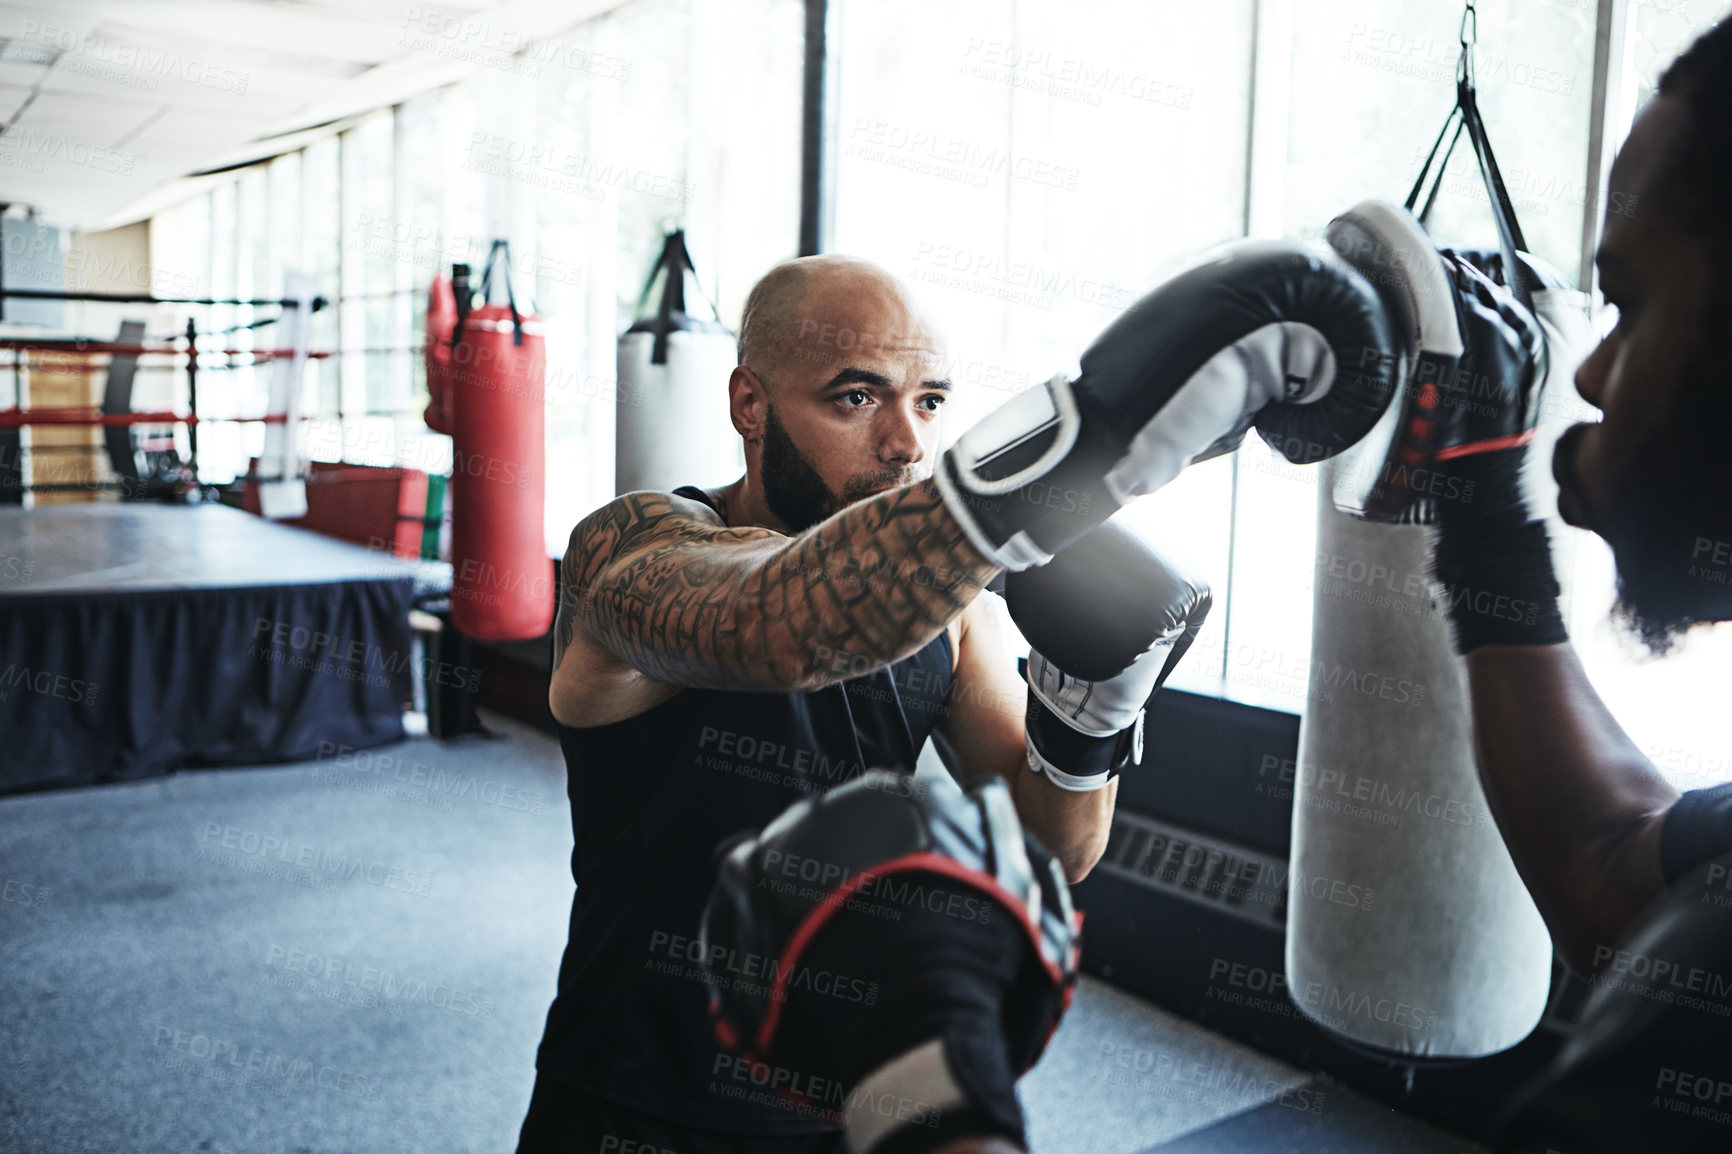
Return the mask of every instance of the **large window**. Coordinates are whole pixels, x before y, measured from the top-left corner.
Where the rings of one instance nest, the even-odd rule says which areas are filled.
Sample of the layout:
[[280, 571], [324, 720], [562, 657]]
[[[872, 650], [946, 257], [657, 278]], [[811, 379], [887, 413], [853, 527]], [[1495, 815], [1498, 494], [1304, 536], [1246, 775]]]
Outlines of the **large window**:
[[[1316, 238], [1332, 216], [1367, 197], [1402, 200], [1453, 99], [1461, 7], [1432, 0], [1101, 0], [1084, 6], [1057, 0], [833, 0], [828, 248], [874, 259], [905, 277], [941, 322], [958, 391], [945, 417], [948, 438], [1019, 390], [1066, 369], [1122, 308], [1212, 245], [1248, 234]], [[277, 295], [288, 272], [304, 271], [337, 305], [315, 318], [314, 346], [339, 354], [309, 365], [307, 450], [315, 457], [448, 470], [449, 440], [424, 429], [420, 345], [427, 281], [456, 260], [479, 266], [494, 236], [511, 240], [517, 296], [544, 317], [548, 354], [548, 548], [559, 551], [573, 522], [613, 495], [614, 353], [665, 229], [684, 226], [703, 286], [730, 325], [757, 276], [796, 250], [803, 5], [797, 0], [635, 0], [560, 37], [275, 161], [156, 218], [150, 233], [159, 287]], [[1170, 539], [1212, 578], [1217, 605], [1179, 683], [1298, 711], [1310, 646], [1317, 470], [1288, 465], [1253, 436], [1237, 454], [1197, 466], [1124, 514]], [[1561, 2], [1481, 5], [1476, 54], [1483, 110], [1531, 248], [1573, 280], [1585, 265], [1597, 5]], [[1668, 663], [1642, 664], [1605, 624], [1612, 586], [1610, 556], [1596, 538], [1559, 528], [1573, 634], [1594, 679], [1626, 727], [1682, 785], [1732, 777], [1732, 736], [1700, 702], [1732, 653], [1732, 632], [1707, 630]], [[1615, 148], [1663, 67], [1716, 15], [1699, 1], [1620, 6], [1607, 87], [1607, 146]], [[1431, 226], [1446, 244], [1494, 246], [1489, 208], [1469, 152], [1458, 148], [1439, 191]], [[260, 427], [219, 435], [205, 440], [206, 479], [219, 480], [258, 450]], [[266, 380], [235, 372], [229, 404], [257, 412]], [[203, 310], [195, 319], [208, 330], [248, 324], [246, 310]]]
[[[495, 276], [493, 300], [503, 303], [508, 273], [522, 306], [542, 314], [548, 350], [546, 543], [557, 553], [577, 520], [614, 495], [615, 340], [629, 322], [665, 230], [683, 226], [705, 292], [731, 326], [751, 285], [771, 264], [794, 255], [797, 241], [802, 12], [801, 0], [639, 0], [547, 42], [270, 163], [156, 217], [153, 250], [190, 269], [202, 292], [280, 294], [290, 273], [304, 273], [332, 305], [315, 316], [312, 348], [332, 355], [309, 363], [302, 448], [314, 459], [407, 465], [439, 474], [451, 468], [450, 438], [428, 432], [420, 416], [428, 398], [420, 350], [429, 280], [461, 261], [480, 271], [494, 237], [510, 240], [513, 263]], [[202, 475], [220, 483], [242, 472], [263, 443], [263, 426], [209, 424], [201, 441]], [[264, 413], [268, 375], [241, 369], [201, 391], [201, 409], [226, 416]], [[235, 328], [238, 348], [276, 338], [244, 327], [266, 310], [192, 310], [201, 330]]]
[[[833, 248], [878, 261], [906, 278], [928, 303], [947, 338], [956, 393], [944, 412], [948, 439], [1013, 394], [1072, 366], [1089, 341], [1131, 302], [1206, 248], [1244, 234], [1253, 5], [1247, 0], [1201, 5], [1175, 0], [1131, 0], [1083, 6], [1050, 0], [994, 0], [954, 5], [845, 1], [840, 5]], [[1233, 458], [1203, 464], [1121, 515], [1161, 532], [1225, 588], [1231, 551]], [[1225, 665], [1227, 612], [1215, 612], [1186, 664], [1218, 676]]]
[[340, 329], [340, 415], [344, 458], [371, 464], [390, 464], [394, 453], [394, 421], [401, 403], [407, 400], [408, 382], [394, 376], [392, 369], [407, 369], [397, 354], [406, 346], [408, 334], [395, 331], [396, 262], [389, 245], [357, 243], [372, 223], [393, 219], [394, 116], [380, 115], [341, 135], [343, 245], [338, 313]]
[[[1360, 195], [1402, 200], [1452, 101], [1460, 22], [1457, 5], [1379, 0], [1297, 0], [1288, 122], [1284, 228], [1290, 236], [1309, 236]], [[1584, 214], [1595, 199], [1588, 169], [1596, 6], [1585, 4], [1482, 5], [1477, 56], [1482, 108], [1530, 248], [1574, 281], [1583, 267]], [[1571, 633], [1593, 681], [1624, 728], [1683, 789], [1732, 778], [1732, 731], [1716, 707], [1716, 692], [1732, 659], [1732, 632], [1724, 626], [1700, 632], [1674, 658], [1648, 663], [1608, 623], [1614, 585], [1611, 553], [1597, 537], [1564, 526], [1552, 517]], [[1315, 537], [1315, 484], [1310, 472], [1279, 464], [1259, 445], [1239, 453], [1227, 664], [1230, 685], [1274, 690], [1296, 711], [1302, 703], [1311, 614], [1309, 561]], [[1633, 113], [1653, 92], [1659, 71], [1718, 15], [1709, 5], [1631, 5], [1609, 79], [1610, 148], [1620, 143]], [[1491, 248], [1496, 242], [1486, 195], [1471, 154], [1459, 147], [1439, 193], [1431, 227], [1441, 243]], [[1575, 419], [1593, 419], [1565, 372], [1553, 375], [1554, 403]], [[1294, 670], [1292, 676], [1268, 678], [1268, 668]]]
[[[334, 303], [341, 292], [341, 270], [344, 259], [342, 228], [342, 172], [340, 140], [333, 136], [306, 149], [302, 159], [300, 251], [298, 260], [292, 267], [308, 276], [318, 292]], [[307, 452], [315, 459], [340, 460], [343, 452], [343, 428], [335, 415], [341, 407], [342, 360], [336, 356], [312, 361], [309, 366], [310, 388], [304, 402], [307, 411], [320, 414], [306, 423]], [[340, 308], [334, 304], [314, 314], [310, 343], [313, 349], [331, 352], [339, 347]]]
[[[1462, 28], [1462, 6], [1433, 0], [1291, 0], [1291, 35], [1268, 49], [1286, 56], [1285, 96], [1257, 130], [1285, 143], [1285, 166], [1257, 174], [1280, 204], [1280, 231], [1292, 238], [1317, 238], [1331, 218], [1365, 198], [1403, 202], [1454, 101]], [[1594, 53], [1594, 14], [1587, 5], [1484, 5], [1474, 54], [1482, 110], [1531, 249], [1573, 279], [1580, 265]], [[1224, 644], [1218, 655], [1230, 691], [1255, 701], [1298, 711], [1307, 693], [1317, 516], [1317, 468], [1291, 466], [1253, 438], [1239, 454], [1232, 478], [1232, 564], [1221, 611]], [[1496, 234], [1479, 172], [1465, 140], [1456, 148], [1433, 209], [1430, 228], [1441, 244], [1495, 248]]]
[[395, 183], [392, 209], [386, 217], [364, 222], [363, 235], [350, 240], [385, 254], [391, 266], [392, 379], [397, 389], [391, 441], [392, 462], [442, 475], [452, 467], [450, 438], [427, 431], [422, 416], [429, 399], [422, 351], [429, 283], [435, 275], [449, 276], [452, 263], [476, 259], [468, 239], [446, 234], [446, 203], [458, 201], [460, 188], [451, 180], [448, 114], [453, 103], [448, 90], [430, 94], [398, 108], [395, 121]]

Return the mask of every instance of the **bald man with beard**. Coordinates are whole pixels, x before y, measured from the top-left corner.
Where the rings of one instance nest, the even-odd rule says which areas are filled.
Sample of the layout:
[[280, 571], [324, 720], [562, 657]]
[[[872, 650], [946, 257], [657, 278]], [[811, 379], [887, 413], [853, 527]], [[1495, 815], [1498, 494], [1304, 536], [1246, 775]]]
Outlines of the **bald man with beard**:
[[[982, 556], [945, 508], [932, 476], [940, 445], [940, 413], [951, 391], [940, 336], [891, 274], [863, 260], [820, 255], [774, 267], [748, 296], [729, 393], [732, 424], [746, 445], [746, 475], [721, 489], [626, 493], [576, 526], [563, 559], [550, 702], [568, 764], [577, 887], [559, 985], [538, 1056], [538, 1078], [518, 1149], [615, 1154], [750, 1149], [801, 1154], [838, 1147], [840, 1110], [795, 1111], [715, 1043], [694, 933], [715, 875], [715, 846], [731, 834], [759, 828], [795, 801], [879, 766], [910, 774], [929, 736], [960, 784], [1003, 777], [1022, 820], [1076, 881], [1092, 869], [1106, 843], [1118, 782], [1086, 793], [1062, 789], [1029, 768], [1024, 726], [1025, 687], [1003, 639], [1001, 598], [983, 589], [1001, 570]], [[734, 981], [768, 983], [771, 959], [746, 956], [708, 959]], [[876, 988], [855, 974], [816, 975], [835, 996], [870, 1003]]]

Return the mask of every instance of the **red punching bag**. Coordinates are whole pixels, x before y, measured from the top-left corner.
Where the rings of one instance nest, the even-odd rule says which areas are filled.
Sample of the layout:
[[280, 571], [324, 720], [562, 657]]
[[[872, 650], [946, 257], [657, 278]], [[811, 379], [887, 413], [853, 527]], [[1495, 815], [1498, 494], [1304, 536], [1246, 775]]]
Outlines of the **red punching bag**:
[[494, 241], [481, 282], [481, 299], [486, 302], [495, 259], [503, 258], [509, 306], [487, 305], [465, 312], [460, 298], [446, 379], [453, 431], [452, 522], [453, 580], [452, 615], [458, 630], [474, 638], [491, 641], [531, 639], [547, 633], [555, 608], [553, 566], [544, 541], [545, 459], [544, 423], [545, 347], [539, 318], [519, 313], [511, 288], [509, 254], [505, 240]]
[[[449, 435], [452, 431], [448, 378], [452, 346], [452, 337], [457, 319], [456, 293], [452, 281], [436, 275], [430, 284], [423, 346], [426, 377], [430, 399], [424, 417], [427, 426], [434, 431]], [[458, 264], [454, 269], [459, 270], [466, 292], [467, 266]]]

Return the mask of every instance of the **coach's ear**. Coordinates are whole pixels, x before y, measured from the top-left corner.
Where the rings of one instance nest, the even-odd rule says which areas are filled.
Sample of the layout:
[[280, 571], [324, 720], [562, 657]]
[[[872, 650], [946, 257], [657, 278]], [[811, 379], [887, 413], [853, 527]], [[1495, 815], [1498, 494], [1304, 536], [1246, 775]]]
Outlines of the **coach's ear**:
[[761, 440], [770, 400], [764, 383], [753, 370], [741, 365], [733, 370], [728, 381], [730, 416], [733, 427], [749, 447]]

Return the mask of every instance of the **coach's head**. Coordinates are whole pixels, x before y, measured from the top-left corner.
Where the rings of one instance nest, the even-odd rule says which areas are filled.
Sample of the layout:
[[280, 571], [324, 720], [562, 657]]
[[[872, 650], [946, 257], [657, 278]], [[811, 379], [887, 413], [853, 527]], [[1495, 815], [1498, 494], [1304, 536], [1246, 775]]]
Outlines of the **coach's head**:
[[1597, 257], [1605, 299], [1618, 308], [1618, 325], [1580, 368], [1576, 387], [1604, 416], [1602, 423], [1573, 427], [1558, 444], [1554, 461], [1563, 518], [1604, 536], [1615, 552], [1619, 578], [1618, 613], [1655, 652], [1664, 652], [1683, 630], [1703, 621], [1732, 620], [1732, 411], [1732, 174], [1732, 25], [1731, 20], [1710, 31], [1666, 71], [1655, 98], [1638, 119], [1611, 172], [1604, 237]]
[[756, 489], [787, 532], [796, 533], [871, 494], [929, 478], [939, 445], [939, 413], [951, 384], [943, 378], [943, 351], [938, 336], [897, 278], [874, 264], [854, 258], [827, 255], [795, 259], [774, 267], [749, 293], [740, 328], [738, 363], [729, 380], [731, 419], [746, 446], [748, 489]]

